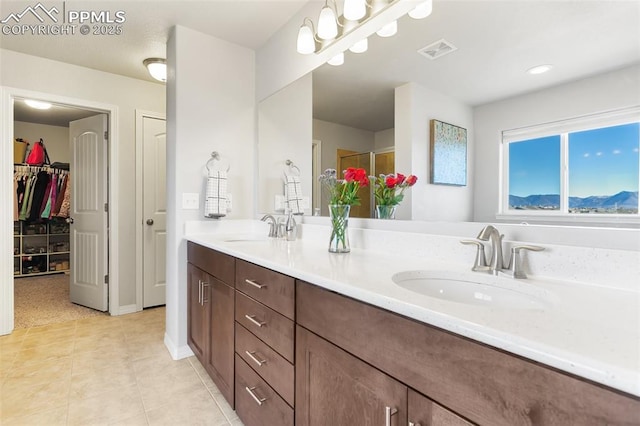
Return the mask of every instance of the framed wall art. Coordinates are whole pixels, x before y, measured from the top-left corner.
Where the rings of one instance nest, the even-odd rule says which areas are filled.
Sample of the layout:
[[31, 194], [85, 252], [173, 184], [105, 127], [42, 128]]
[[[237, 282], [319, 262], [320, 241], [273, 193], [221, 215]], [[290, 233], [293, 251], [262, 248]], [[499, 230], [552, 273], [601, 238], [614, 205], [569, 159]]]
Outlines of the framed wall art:
[[437, 120], [433, 119], [430, 122], [430, 176], [432, 184], [437, 184], [461, 186], [466, 186], [467, 182], [467, 129]]

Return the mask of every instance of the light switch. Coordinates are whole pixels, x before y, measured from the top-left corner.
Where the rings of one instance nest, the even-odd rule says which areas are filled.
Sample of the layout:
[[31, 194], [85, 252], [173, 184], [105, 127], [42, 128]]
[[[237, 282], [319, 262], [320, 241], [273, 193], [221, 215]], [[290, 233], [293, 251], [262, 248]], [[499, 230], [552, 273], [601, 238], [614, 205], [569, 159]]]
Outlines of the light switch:
[[199, 193], [183, 193], [182, 196], [182, 208], [186, 210], [195, 210], [199, 209]]

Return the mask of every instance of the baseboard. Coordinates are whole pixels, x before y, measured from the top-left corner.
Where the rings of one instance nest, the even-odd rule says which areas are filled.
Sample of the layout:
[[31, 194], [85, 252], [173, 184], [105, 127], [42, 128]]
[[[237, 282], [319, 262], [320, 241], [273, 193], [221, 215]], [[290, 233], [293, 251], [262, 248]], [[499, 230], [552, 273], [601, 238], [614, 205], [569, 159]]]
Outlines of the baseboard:
[[194, 355], [191, 349], [188, 345], [180, 346], [181, 347], [176, 346], [167, 333], [165, 333], [164, 341], [165, 345], [169, 351], [171, 356], [174, 360], [178, 360], [189, 357]]
[[137, 305], [135, 304], [130, 305], [119, 306], [118, 311], [117, 315], [123, 315], [138, 312]]

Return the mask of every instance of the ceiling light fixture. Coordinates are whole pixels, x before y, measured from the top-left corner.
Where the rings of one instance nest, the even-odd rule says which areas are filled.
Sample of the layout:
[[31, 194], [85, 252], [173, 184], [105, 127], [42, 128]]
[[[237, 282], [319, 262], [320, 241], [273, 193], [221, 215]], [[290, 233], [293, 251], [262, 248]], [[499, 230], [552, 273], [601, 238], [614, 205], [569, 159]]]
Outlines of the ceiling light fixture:
[[167, 75], [166, 60], [161, 58], [148, 58], [143, 61], [144, 66], [147, 67], [149, 74], [155, 79], [162, 82], [167, 82]]
[[414, 19], [422, 19], [428, 17], [432, 12], [432, 0], [427, 0], [415, 7], [412, 11], [408, 12], [409, 16]]
[[539, 65], [531, 68], [526, 71], [528, 74], [535, 75], [545, 73], [549, 71], [553, 68], [553, 66], [549, 64], [545, 64], [543, 65]]
[[25, 99], [24, 102], [30, 107], [36, 109], [43, 110], [47, 110], [51, 108], [52, 104], [48, 102], [40, 101], [29, 99]]

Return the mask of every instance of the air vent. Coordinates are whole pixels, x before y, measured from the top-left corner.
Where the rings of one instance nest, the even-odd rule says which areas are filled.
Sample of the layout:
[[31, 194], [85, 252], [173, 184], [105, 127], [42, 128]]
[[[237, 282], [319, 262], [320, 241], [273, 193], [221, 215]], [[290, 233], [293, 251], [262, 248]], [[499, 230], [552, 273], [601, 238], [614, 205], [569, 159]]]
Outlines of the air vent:
[[437, 59], [458, 49], [453, 44], [443, 39], [442, 39], [418, 50], [418, 53], [432, 60]]

